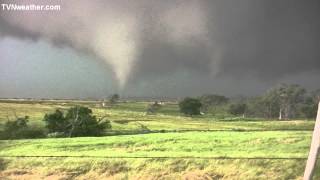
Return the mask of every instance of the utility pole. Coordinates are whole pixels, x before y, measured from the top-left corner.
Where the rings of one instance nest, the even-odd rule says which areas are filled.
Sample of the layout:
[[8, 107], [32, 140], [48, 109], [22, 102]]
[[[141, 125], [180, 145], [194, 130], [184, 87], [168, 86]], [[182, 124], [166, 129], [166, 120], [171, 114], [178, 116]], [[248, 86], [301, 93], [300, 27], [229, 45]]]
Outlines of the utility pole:
[[317, 117], [313, 133], [312, 138], [312, 140], [309, 154], [305, 170], [303, 180], [312, 180], [316, 165], [318, 155], [320, 147], [320, 103], [319, 101]]

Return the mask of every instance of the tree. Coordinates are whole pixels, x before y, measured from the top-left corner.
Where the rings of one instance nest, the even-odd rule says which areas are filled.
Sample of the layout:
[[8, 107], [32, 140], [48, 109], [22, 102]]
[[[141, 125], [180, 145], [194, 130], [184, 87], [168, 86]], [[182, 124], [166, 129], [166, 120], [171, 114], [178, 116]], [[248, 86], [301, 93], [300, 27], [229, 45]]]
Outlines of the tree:
[[229, 108], [229, 113], [233, 115], [243, 115], [241, 116], [245, 117], [245, 115], [247, 108], [247, 104], [243, 103], [233, 103], [235, 104], [231, 104]]
[[86, 107], [76, 106], [77, 107], [70, 108], [66, 114], [66, 118], [69, 122], [70, 123], [68, 127], [70, 128], [69, 132], [68, 133], [69, 137], [80, 136], [98, 136], [102, 134], [106, 128], [111, 128], [111, 125], [109, 121], [103, 121], [103, 119], [97, 120], [95, 116], [92, 115], [92, 110]]
[[184, 113], [184, 114], [192, 116], [193, 115], [199, 115], [200, 113], [200, 109], [202, 105], [199, 99], [194, 98], [190, 98], [188, 97], [179, 102], [179, 104], [180, 112]]
[[280, 102], [279, 95], [277, 89], [272, 89], [268, 91], [261, 97], [260, 106], [264, 107], [265, 111], [266, 111], [265, 113], [267, 118], [274, 118], [279, 116]]
[[278, 91], [278, 95], [280, 100], [280, 104], [279, 119], [290, 119], [292, 116], [293, 111], [296, 107], [297, 103], [303, 101], [304, 95], [306, 91], [306, 90], [298, 85], [291, 85], [283, 84], [276, 90]]
[[306, 118], [311, 119], [315, 118], [317, 114], [317, 113], [318, 104], [320, 95], [320, 90], [315, 90], [308, 94], [308, 95], [305, 99], [303, 104], [301, 108], [301, 111]]
[[219, 95], [213, 94], [207, 94], [209, 95], [204, 95], [200, 97], [200, 99], [202, 106], [202, 110], [207, 111], [209, 111], [210, 108], [213, 108], [215, 110], [217, 106], [223, 105], [227, 103], [228, 103], [229, 99], [227, 97]]
[[97, 120], [96, 116], [92, 116], [92, 110], [86, 107], [78, 106], [69, 109], [65, 115], [59, 110], [56, 110], [54, 113], [45, 115], [44, 120], [48, 129], [50, 133], [56, 133], [54, 132], [62, 133], [66, 136], [70, 137], [85, 136], [97, 136], [102, 135], [105, 129], [110, 129], [111, 127], [110, 121], [104, 120], [104, 118]]
[[298, 85], [294, 85], [282, 84], [268, 91], [265, 96], [265, 100], [270, 110], [270, 114], [272, 114], [271, 110], [273, 110], [271, 108], [277, 107], [278, 109], [279, 120], [285, 119], [289, 119], [294, 116], [294, 113], [296, 113], [297, 104], [302, 102], [304, 98], [306, 91], [305, 89]]
[[269, 115], [268, 108], [267, 104], [263, 101], [263, 97], [262, 96], [258, 96], [256, 97], [248, 98], [246, 102], [247, 106], [247, 109], [246, 114], [255, 117], [259, 117], [270, 118]]
[[59, 132], [63, 133], [67, 131], [68, 121], [66, 120], [62, 111], [58, 109], [56, 109], [54, 113], [50, 114], [46, 114], [44, 117], [45, 125], [46, 123], [46, 128], [48, 129], [49, 133], [52, 133]]
[[109, 100], [111, 104], [114, 104], [118, 102], [120, 98], [121, 97], [117, 94], [114, 94], [110, 96]]
[[315, 102], [314, 104], [309, 104], [303, 105], [303, 107], [301, 109], [302, 112], [306, 118], [311, 119], [315, 118], [317, 114], [317, 110], [318, 106]]
[[310, 93], [312, 98], [316, 101], [319, 101], [320, 99], [320, 89], [316, 89], [318, 90], [315, 90]]

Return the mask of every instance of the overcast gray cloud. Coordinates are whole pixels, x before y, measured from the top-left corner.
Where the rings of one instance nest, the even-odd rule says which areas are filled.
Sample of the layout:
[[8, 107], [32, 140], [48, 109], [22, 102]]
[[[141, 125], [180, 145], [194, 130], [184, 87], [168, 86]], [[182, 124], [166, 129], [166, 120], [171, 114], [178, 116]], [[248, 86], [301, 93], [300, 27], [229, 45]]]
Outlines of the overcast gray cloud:
[[[158, 1], [142, 0], [134, 1], [71, 0], [67, 1], [45, 0], [41, 4], [61, 4], [61, 12], [28, 12], [0, 11], [0, 33], [2, 46], [11, 46], [4, 39], [8, 37], [29, 45], [29, 48], [39, 48], [39, 41], [52, 45], [47, 51], [57, 52], [61, 49], [69, 48], [74, 53], [85, 58], [93, 66], [104, 64], [104, 69], [88, 69], [87, 72], [102, 71], [87, 79], [101, 87], [101, 91], [84, 92], [73, 88], [64, 87], [65, 91], [74, 92], [78, 97], [101, 96], [106, 93], [117, 90], [126, 96], [181, 96], [215, 92], [229, 95], [242, 94], [256, 94], [273, 85], [280, 82], [301, 83], [309, 88], [317, 88], [316, 84], [320, 73], [320, 2], [316, 0], [303, 1], [299, 0], [285, 0], [281, 1], [265, 0], [248, 0], [234, 1], [228, 0], [200, 1], [192, 0]], [[16, 2], [20, 4], [40, 3], [34, 0], [24, 1], [16, 1], [0, 0], [1, 3]], [[0, 79], [0, 85], [9, 84], [10, 71], [6, 73], [6, 78]], [[66, 97], [62, 92], [53, 92], [42, 96]], [[104, 79], [108, 82], [115, 81], [117, 83], [98, 85], [102, 81], [97, 81], [93, 79]], [[8, 66], [8, 59], [1, 57], [0, 66]], [[35, 79], [45, 78], [40, 76], [28, 80], [26, 87], [33, 83]], [[28, 53], [15, 48], [14, 53], [28, 55]], [[115, 74], [103, 77], [96, 75], [110, 73]], [[34, 90], [34, 94], [28, 95], [41, 94], [41, 91]], [[29, 61], [31, 66], [39, 60]], [[60, 79], [53, 74], [50, 79]], [[10, 90], [19, 95], [19, 90]], [[20, 64], [18, 60], [11, 64]], [[76, 67], [78, 61], [72, 61]], [[44, 69], [51, 68], [43, 64]]]

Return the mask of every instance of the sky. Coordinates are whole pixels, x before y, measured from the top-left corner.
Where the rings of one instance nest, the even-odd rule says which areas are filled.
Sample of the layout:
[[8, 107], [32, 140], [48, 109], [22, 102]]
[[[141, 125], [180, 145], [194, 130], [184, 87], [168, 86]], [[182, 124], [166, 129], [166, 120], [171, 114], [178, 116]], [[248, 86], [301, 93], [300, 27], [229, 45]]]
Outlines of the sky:
[[320, 1], [316, 0], [243, 0], [239, 1], [231, 0], [138, 0], [134, 1], [122, 0], [65, 0], [0, 0], [0, 4], [37, 5], [60, 5], [61, 11], [8, 11], [0, 8], [0, 98], [104, 98], [114, 93], [129, 97], [173, 97], [196, 96], [203, 94], [221, 94], [229, 96], [241, 95], [252, 96], [260, 94], [280, 83], [290, 83], [299, 84], [309, 89], [320, 89]]

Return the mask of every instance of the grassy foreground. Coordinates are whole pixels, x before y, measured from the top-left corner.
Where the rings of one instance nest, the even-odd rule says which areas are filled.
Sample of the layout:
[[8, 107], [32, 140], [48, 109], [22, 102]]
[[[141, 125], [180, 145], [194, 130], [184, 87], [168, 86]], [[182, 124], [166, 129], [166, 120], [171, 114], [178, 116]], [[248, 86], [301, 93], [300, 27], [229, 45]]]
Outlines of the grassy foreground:
[[[30, 125], [41, 128], [45, 127], [42, 120], [45, 113], [53, 112], [56, 108], [65, 109], [80, 104], [90, 107], [98, 118], [106, 115], [111, 122], [113, 130], [105, 133], [114, 136], [46, 139], [0, 140], [0, 179], [125, 179], [238, 179], [302, 179], [304, 169], [309, 148], [314, 121], [302, 120], [281, 121], [258, 119], [242, 119], [220, 115], [205, 115], [191, 118], [180, 115], [176, 104], [172, 103], [165, 104], [156, 115], [147, 115], [145, 112], [149, 102], [133, 102], [121, 103], [106, 108], [100, 106], [98, 102], [8, 102], [0, 102], [0, 127], [9, 118], [13, 118], [15, 114], [19, 116], [30, 115]], [[320, 179], [320, 168], [318, 164], [315, 179]], [[149, 134], [138, 134], [147, 131]]]
[[176, 133], [161, 133], [138, 135], [129, 135], [105, 137], [62, 138], [58, 139], [19, 140], [6, 140], [0, 141], [0, 156], [91, 156], [114, 157], [226, 157], [253, 158], [257, 157], [268, 158], [303, 158], [307, 157], [310, 140], [310, 132], [297, 131], [291, 132], [271, 131], [261, 132], [230, 132], [198, 132]]
[[[307, 131], [284, 132], [278, 131], [266, 131], [264, 132], [197, 132], [175, 133], [162, 133], [139, 135], [130, 135], [106, 137], [97, 137], [27, 140], [14, 140], [0, 141], [0, 152], [2, 167], [0, 178], [51, 179], [168, 179], [301, 179], [303, 172], [310, 141], [311, 132]], [[55, 157], [13, 157], [15, 156], [57, 156]], [[319, 178], [320, 174], [315, 175]]]
[[[0, 171], [0, 179], [30, 179], [34, 180], [43, 179], [80, 179], [84, 180], [91, 179], [117, 179], [121, 180], [132, 179], [145, 179], [149, 180], [158, 179], [166, 179], [175, 180], [179, 179], [190, 180], [208, 180], [212, 179], [235, 180], [258, 180], [262, 179], [277, 180], [302, 179], [304, 168], [305, 160], [281, 159], [282, 160], [270, 159], [260, 159], [256, 160], [234, 159], [219, 160], [213, 159], [187, 159], [183, 158], [177, 159], [160, 159], [156, 158], [144, 159], [128, 159], [124, 158], [120, 159], [79, 158], [78, 158], [1, 158], [3, 171]], [[318, 170], [314, 179], [319, 179], [320, 175]], [[320, 167], [318, 163], [318, 169]]]

